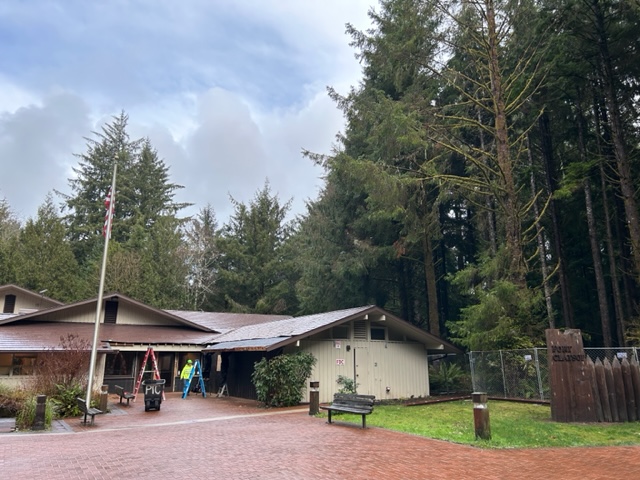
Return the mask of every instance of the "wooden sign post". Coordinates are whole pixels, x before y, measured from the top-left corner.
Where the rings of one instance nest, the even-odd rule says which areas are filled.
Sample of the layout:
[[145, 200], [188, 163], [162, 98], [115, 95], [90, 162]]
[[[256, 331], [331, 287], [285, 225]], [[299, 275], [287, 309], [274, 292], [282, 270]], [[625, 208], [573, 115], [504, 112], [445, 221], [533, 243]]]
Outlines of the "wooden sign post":
[[552, 420], [560, 422], [598, 422], [593, 387], [594, 378], [593, 369], [589, 367], [584, 349], [580, 330], [570, 329], [562, 331], [555, 329], [547, 329], [546, 334], [548, 357], [550, 369], [551, 401], [551, 412]]

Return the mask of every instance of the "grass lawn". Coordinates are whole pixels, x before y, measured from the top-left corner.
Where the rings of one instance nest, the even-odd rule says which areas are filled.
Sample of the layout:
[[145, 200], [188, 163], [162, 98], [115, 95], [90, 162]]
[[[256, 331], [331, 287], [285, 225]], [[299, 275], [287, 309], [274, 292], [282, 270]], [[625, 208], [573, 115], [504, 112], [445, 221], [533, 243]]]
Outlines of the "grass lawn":
[[[626, 423], [574, 424], [558, 423], [550, 420], [550, 407], [545, 405], [527, 404], [512, 402], [488, 401], [492, 439], [488, 441], [475, 439], [473, 414], [473, 403], [469, 400], [414, 406], [392, 405], [376, 405], [372, 414], [367, 416], [367, 426], [374, 426], [436, 439], [486, 448], [517, 448], [587, 446], [640, 445], [640, 422]], [[361, 415], [334, 414], [336, 422], [350, 422], [361, 425]]]

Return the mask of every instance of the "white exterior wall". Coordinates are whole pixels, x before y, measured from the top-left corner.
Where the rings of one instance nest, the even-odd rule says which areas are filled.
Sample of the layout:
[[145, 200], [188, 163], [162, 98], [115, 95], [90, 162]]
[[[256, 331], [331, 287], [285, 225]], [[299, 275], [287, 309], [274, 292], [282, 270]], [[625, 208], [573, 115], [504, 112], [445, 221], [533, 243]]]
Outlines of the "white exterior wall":
[[[288, 347], [285, 353], [293, 353], [297, 351], [303, 351], [313, 354], [317, 361], [309, 381], [319, 381], [319, 399], [321, 403], [330, 402], [340, 388], [336, 381], [339, 375], [354, 378], [354, 351], [355, 353], [355, 370], [358, 394], [374, 394], [377, 400], [394, 399], [405, 399], [413, 397], [425, 397], [429, 395], [429, 386], [427, 352], [422, 344], [406, 342], [343, 340], [339, 341], [340, 348], [336, 348], [335, 340], [326, 340], [306, 341], [302, 340], [299, 347]], [[307, 381], [307, 389], [302, 401], [308, 403], [310, 389]], [[346, 351], [346, 345], [350, 345], [350, 351]]]
[[21, 292], [10, 292], [0, 295], [0, 301], [3, 303], [0, 312], [4, 311], [4, 306], [7, 294], [13, 294], [16, 296], [14, 309], [14, 313], [18, 313], [22, 310], [41, 310], [53, 306], [58, 305], [43, 297], [27, 295]]
[[[138, 307], [139, 306], [124, 303], [120, 303], [118, 307], [117, 318], [116, 323], [122, 325], [151, 325], [174, 326], [184, 326], [184, 325], [173, 320], [165, 318]], [[104, 320], [104, 311], [101, 320], [102, 323]]]
[[[121, 302], [118, 307], [116, 323], [120, 325], [142, 325], [182, 326], [184, 325], [173, 320], [164, 318], [158, 315], [151, 315], [150, 312], [139, 307]], [[84, 305], [69, 312], [64, 310], [48, 313], [45, 318], [49, 321], [64, 322], [95, 323], [96, 313], [96, 308], [95, 303]], [[104, 324], [104, 308], [101, 314], [100, 322]]]
[[95, 323], [95, 305], [85, 305], [80, 308], [74, 309], [72, 314], [64, 310], [47, 313], [45, 317], [47, 321], [64, 322], [68, 322], [75, 323], [73, 322], [86, 323]]

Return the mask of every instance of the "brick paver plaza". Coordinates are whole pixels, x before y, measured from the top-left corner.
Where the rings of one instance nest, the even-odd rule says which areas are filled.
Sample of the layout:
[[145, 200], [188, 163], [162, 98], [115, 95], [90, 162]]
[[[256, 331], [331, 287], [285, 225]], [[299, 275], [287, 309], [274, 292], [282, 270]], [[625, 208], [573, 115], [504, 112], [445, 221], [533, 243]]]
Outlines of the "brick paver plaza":
[[327, 424], [325, 419], [309, 416], [307, 407], [287, 409], [261, 409], [254, 403], [231, 398], [191, 396], [184, 400], [176, 393], [168, 393], [160, 411], [145, 412], [142, 396], [130, 406], [119, 406], [117, 397], [110, 396], [111, 413], [97, 416], [93, 427], [85, 426], [76, 418], [57, 425], [53, 433], [0, 433], [0, 479], [162, 479], [172, 478], [191, 479], [217, 478], [224, 479], [469, 479], [608, 479], [637, 478], [640, 474], [640, 447], [486, 450], [389, 431], [373, 427], [363, 430], [356, 424]]

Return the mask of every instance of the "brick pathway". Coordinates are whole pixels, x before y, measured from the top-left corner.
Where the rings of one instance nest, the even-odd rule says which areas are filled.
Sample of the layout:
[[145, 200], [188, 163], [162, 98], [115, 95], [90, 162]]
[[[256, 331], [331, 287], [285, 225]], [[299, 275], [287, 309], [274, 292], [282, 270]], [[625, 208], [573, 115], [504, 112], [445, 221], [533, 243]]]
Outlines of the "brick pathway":
[[307, 408], [261, 410], [252, 402], [229, 398], [191, 396], [183, 401], [178, 394], [169, 393], [160, 411], [144, 412], [144, 403], [140, 400], [129, 407], [117, 407], [117, 397], [111, 397], [112, 413], [97, 416], [93, 427], [83, 426], [79, 419], [66, 420], [54, 433], [10, 433], [0, 435], [0, 479], [112, 479], [117, 477], [160, 480], [165, 478], [278, 479], [475, 479], [515, 479], [554, 478], [587, 480], [598, 479], [637, 478], [640, 473], [640, 447], [579, 448], [515, 450], [484, 450], [373, 428], [363, 430], [356, 425], [328, 425], [324, 419], [309, 416]]

